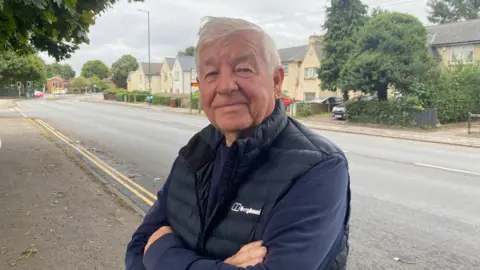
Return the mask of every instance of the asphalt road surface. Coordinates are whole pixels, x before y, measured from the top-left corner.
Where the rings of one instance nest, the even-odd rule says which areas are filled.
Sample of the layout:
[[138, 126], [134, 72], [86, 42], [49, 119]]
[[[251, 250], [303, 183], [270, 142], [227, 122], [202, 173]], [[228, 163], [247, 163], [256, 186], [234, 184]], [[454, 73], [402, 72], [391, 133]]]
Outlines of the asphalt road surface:
[[[480, 269], [480, 149], [442, 145], [331, 132], [317, 131], [342, 147], [347, 153], [351, 171], [353, 197], [352, 208], [351, 254], [348, 269]], [[21, 101], [19, 107], [28, 117], [38, 117], [88, 149], [150, 191], [155, 192], [160, 189], [180, 148], [198, 131], [209, 123], [205, 117], [117, 105], [84, 102], [79, 99]], [[4, 114], [20, 114], [19, 110], [8, 110]], [[146, 210], [146, 205], [138, 204]]]

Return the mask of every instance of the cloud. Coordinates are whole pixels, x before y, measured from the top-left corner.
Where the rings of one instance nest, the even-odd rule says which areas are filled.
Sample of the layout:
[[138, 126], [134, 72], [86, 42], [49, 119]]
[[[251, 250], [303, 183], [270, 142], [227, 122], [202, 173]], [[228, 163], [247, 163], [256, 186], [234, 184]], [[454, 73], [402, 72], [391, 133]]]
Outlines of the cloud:
[[[151, 62], [161, 62], [166, 55], [174, 57], [179, 50], [196, 43], [199, 24], [202, 17], [207, 16], [224, 16], [241, 18], [249, 20], [262, 26], [273, 38], [279, 48], [306, 44], [309, 35], [323, 33], [322, 27], [325, 17], [325, 4], [330, 1], [302, 0], [279, 0], [275, 1], [267, 0], [167, 0], [158, 1], [152, 0], [145, 0], [145, 3], [129, 3], [122, 1], [96, 19], [96, 24], [89, 29], [90, 44], [82, 44], [80, 48], [71, 58], [64, 62], [72, 65], [79, 75], [83, 63], [89, 60], [100, 60], [110, 65], [124, 54], [131, 54], [139, 61], [148, 62], [148, 39], [147, 14], [137, 10], [142, 9], [150, 11]], [[419, 18], [422, 22], [426, 23], [426, 5], [424, 1], [412, 0], [366, 0], [363, 2], [371, 7], [379, 6], [392, 11], [407, 12]], [[41, 54], [49, 64], [53, 59]]]

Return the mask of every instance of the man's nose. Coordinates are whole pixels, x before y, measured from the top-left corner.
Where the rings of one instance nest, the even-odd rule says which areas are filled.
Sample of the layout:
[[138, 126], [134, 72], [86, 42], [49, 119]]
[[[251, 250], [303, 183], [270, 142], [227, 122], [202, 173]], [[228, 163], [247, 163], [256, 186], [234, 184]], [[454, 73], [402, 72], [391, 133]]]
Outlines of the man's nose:
[[233, 72], [222, 72], [218, 78], [217, 93], [223, 95], [228, 95], [232, 93], [230, 92], [236, 91], [238, 90], [238, 86], [236, 82], [232, 73]]

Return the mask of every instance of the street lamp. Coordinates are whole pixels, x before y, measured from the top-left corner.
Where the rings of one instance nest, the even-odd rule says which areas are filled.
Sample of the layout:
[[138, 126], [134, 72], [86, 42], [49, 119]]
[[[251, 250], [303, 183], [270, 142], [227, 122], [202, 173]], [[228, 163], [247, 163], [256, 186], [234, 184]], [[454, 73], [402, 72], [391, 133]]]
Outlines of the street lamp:
[[138, 11], [147, 13], [148, 23], [148, 70], [149, 76], [148, 74], [149, 82], [149, 91], [150, 95], [152, 94], [151, 83], [151, 70], [150, 53], [150, 11], [146, 10], [138, 9]]

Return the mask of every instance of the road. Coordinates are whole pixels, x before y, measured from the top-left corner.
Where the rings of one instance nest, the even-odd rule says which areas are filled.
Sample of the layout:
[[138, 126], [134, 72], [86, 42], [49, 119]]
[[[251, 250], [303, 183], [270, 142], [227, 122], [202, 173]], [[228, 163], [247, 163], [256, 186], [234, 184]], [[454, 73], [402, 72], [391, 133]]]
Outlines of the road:
[[[349, 269], [480, 269], [480, 161], [480, 149], [442, 145], [331, 132], [316, 131], [339, 144], [347, 153], [352, 177], [352, 250]], [[143, 187], [154, 193], [160, 189], [180, 148], [197, 132], [209, 122], [203, 117], [157, 110], [116, 105], [84, 102], [78, 99], [59, 100], [36, 100], [22, 101], [19, 107], [26, 116], [40, 118], [50, 125], [133, 179]], [[127, 192], [142, 209], [148, 209], [147, 205]], [[20, 114], [19, 110], [5, 113]]]

